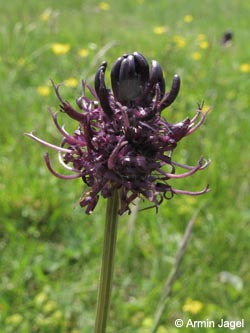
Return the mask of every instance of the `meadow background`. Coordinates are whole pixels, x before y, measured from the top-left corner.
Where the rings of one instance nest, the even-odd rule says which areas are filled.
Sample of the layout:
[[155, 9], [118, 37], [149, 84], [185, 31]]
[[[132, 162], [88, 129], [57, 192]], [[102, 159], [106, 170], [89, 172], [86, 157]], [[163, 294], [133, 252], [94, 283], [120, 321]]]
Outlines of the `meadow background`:
[[[222, 318], [228, 320], [245, 319], [245, 327], [236, 332], [247, 333], [250, 329], [250, 207], [249, 175], [250, 155], [250, 59], [249, 36], [250, 2], [246, 0], [202, 0], [167, 0], [85, 1], [81, 0], [6, 1], [0, 0], [0, 185], [0, 332], [7, 333], [91, 333], [93, 329], [99, 275], [105, 201], [101, 200], [92, 216], [87, 216], [77, 205], [84, 186], [80, 180], [66, 181], [58, 180], [48, 172], [42, 158], [46, 149], [22, 135], [34, 129], [37, 135], [56, 144], [60, 139], [47, 110], [50, 105], [53, 110], [58, 110], [58, 102], [49, 82], [51, 78], [57, 83], [64, 82], [61, 92], [72, 104], [81, 92], [81, 80], [86, 79], [90, 85], [100, 61], [108, 60], [108, 75], [112, 64], [121, 54], [136, 51], [142, 52], [148, 60], [157, 59], [164, 69], [167, 86], [171, 85], [173, 74], [178, 73], [182, 80], [181, 90], [175, 104], [162, 113], [172, 123], [193, 115], [198, 103], [205, 99], [205, 108], [213, 107], [205, 123], [198, 132], [181, 142], [175, 154], [175, 161], [193, 164], [202, 156], [213, 160], [209, 168], [188, 179], [174, 181], [172, 186], [183, 189], [200, 190], [209, 182], [212, 192], [199, 198], [179, 196], [162, 204], [157, 215], [154, 210], [140, 211], [134, 224], [127, 215], [121, 217], [119, 225], [114, 286], [108, 332], [125, 333], [149, 333], [152, 329], [155, 311], [168, 275], [173, 265], [177, 247], [188, 222], [196, 211], [200, 209], [188, 248], [162, 318], [158, 333], [222, 332], [217, 328], [174, 328], [175, 318], [218, 321]], [[222, 35], [228, 28], [234, 32], [231, 45], [221, 46]], [[62, 115], [61, 120], [71, 130], [76, 125]]]

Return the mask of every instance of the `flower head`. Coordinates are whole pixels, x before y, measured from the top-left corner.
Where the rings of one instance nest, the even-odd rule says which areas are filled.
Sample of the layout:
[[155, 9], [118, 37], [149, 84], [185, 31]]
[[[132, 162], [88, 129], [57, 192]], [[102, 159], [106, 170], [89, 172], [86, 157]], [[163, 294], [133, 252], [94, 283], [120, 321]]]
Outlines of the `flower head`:
[[203, 303], [199, 302], [201, 301], [194, 300], [190, 298], [187, 298], [187, 299], [184, 305], [183, 306], [183, 310], [184, 312], [188, 312], [193, 314], [197, 314], [201, 311], [203, 307]]
[[[76, 111], [69, 103], [63, 100], [59, 92], [59, 87], [52, 82], [57, 96], [61, 104], [61, 111], [79, 123], [75, 133], [71, 134], [58, 124], [57, 113], [51, 113], [55, 124], [63, 138], [60, 148], [38, 138], [31, 133], [27, 134], [37, 141], [59, 152], [59, 161], [65, 168], [70, 170], [73, 174], [68, 176], [59, 174], [52, 168], [48, 155], [44, 155], [48, 169], [59, 178], [68, 179], [80, 177], [89, 188], [83, 195], [80, 201], [80, 205], [86, 208], [86, 213], [90, 214], [96, 206], [100, 194], [106, 198], [110, 196], [114, 190], [119, 189], [120, 197], [120, 204], [119, 213], [130, 212], [129, 205], [138, 197], [143, 197], [147, 199], [157, 208], [162, 202], [164, 198], [169, 199], [175, 194], [186, 194], [193, 195], [202, 194], [208, 191], [208, 187], [199, 192], [192, 192], [175, 189], [169, 184], [169, 180], [187, 177], [206, 167], [208, 163], [201, 158], [195, 166], [182, 165], [172, 160], [172, 154], [178, 143], [182, 138], [194, 132], [204, 122], [207, 113], [202, 112], [201, 105], [192, 119], [187, 118], [180, 122], [171, 124], [161, 117], [162, 110], [172, 104], [178, 95], [180, 84], [180, 79], [178, 75], [174, 76], [170, 91], [165, 92], [165, 82], [161, 67], [157, 61], [153, 60], [150, 67], [144, 56], [136, 51], [132, 54], [126, 54], [117, 59], [111, 70], [111, 82], [112, 90], [107, 88], [105, 82], [105, 74], [107, 63], [103, 62], [98, 69], [95, 78], [95, 91], [83, 81], [83, 93], [76, 101], [81, 112]], [[85, 92], [86, 86], [93, 96], [93, 101], [86, 97]], [[186, 171], [176, 175], [176, 167], [182, 168]]]
[[185, 15], [184, 18], [184, 22], [189, 23], [193, 21], [193, 16], [188, 14], [189, 15]]
[[78, 55], [82, 58], [84, 58], [88, 56], [89, 52], [89, 50], [85, 48], [81, 48], [78, 52]]
[[106, 2], [100, 2], [99, 5], [99, 9], [103, 11], [108, 11], [110, 7], [110, 5]]
[[243, 63], [241, 64], [240, 65], [240, 71], [244, 73], [249, 73], [250, 71], [250, 63]]
[[186, 47], [187, 42], [185, 38], [179, 35], [175, 35], [173, 38], [173, 40], [176, 46], [180, 48], [182, 48]]
[[70, 87], [76, 87], [78, 84], [78, 80], [76, 78], [72, 77], [71, 77], [67, 79], [63, 82], [65, 86]]
[[154, 34], [161, 35], [161, 34], [165, 34], [167, 32], [167, 28], [164, 26], [155, 26], [153, 29]]
[[191, 55], [192, 59], [197, 61], [201, 59], [202, 58], [202, 54], [199, 52], [193, 52]]
[[70, 48], [70, 45], [68, 44], [58, 43], [54, 43], [51, 45], [51, 49], [54, 54], [58, 56], [63, 55], [69, 52]]
[[50, 90], [49, 86], [43, 85], [42, 86], [38, 86], [36, 89], [37, 93], [42, 96], [48, 96], [50, 94]]

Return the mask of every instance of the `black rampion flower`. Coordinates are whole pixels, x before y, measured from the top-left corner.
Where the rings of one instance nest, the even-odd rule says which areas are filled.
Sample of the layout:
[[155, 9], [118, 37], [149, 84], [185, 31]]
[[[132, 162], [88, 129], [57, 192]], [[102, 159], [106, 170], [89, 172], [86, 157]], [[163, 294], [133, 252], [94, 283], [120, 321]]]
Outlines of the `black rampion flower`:
[[[169, 180], [187, 177], [206, 167], [210, 163], [201, 158], [195, 167], [180, 164], [172, 160], [172, 154], [177, 145], [178, 141], [194, 132], [204, 122], [207, 113], [202, 112], [202, 105], [197, 108], [195, 116], [191, 119], [187, 118], [181, 122], [172, 124], [161, 117], [161, 111], [173, 103], [178, 94], [180, 86], [180, 79], [178, 75], [174, 76], [170, 92], [165, 93], [165, 83], [161, 67], [157, 61], [153, 60], [150, 68], [144, 56], [137, 52], [129, 55], [125, 54], [116, 60], [111, 71], [111, 79], [112, 91], [106, 87], [104, 78], [107, 63], [103, 62], [97, 71], [95, 78], [95, 91], [83, 81], [83, 95], [77, 99], [77, 104], [81, 111], [76, 111], [68, 102], [64, 101], [59, 93], [59, 87], [52, 82], [56, 94], [61, 104], [61, 110], [78, 122], [78, 128], [72, 135], [59, 125], [57, 118], [57, 113], [51, 113], [53, 120], [63, 138], [60, 148], [38, 138], [32, 133], [27, 134], [37, 141], [59, 152], [59, 161], [67, 169], [71, 171], [74, 175], [61, 175], [52, 169], [48, 155], [44, 155], [48, 169], [56, 176], [63, 179], [71, 179], [81, 177], [83, 181], [89, 188], [83, 195], [80, 201], [80, 205], [86, 208], [86, 214], [92, 213], [98, 201], [100, 193], [105, 198], [110, 197], [114, 190], [119, 189], [120, 201], [119, 215], [130, 210], [129, 205], [138, 197], [144, 197], [153, 203], [153, 207], [158, 208], [164, 198], [169, 199], [175, 194], [199, 195], [210, 191], [208, 186], [200, 192], [192, 192], [175, 189], [169, 184]], [[85, 94], [86, 86], [95, 99], [93, 100], [88, 99]], [[175, 173], [176, 166], [185, 169], [185, 173], [179, 174]]]

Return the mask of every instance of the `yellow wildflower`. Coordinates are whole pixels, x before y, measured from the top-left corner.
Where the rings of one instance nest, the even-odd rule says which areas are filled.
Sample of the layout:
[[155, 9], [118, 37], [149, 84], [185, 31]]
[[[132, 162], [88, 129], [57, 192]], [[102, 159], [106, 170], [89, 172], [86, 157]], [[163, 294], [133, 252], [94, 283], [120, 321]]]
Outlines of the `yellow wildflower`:
[[173, 38], [174, 43], [180, 48], [184, 48], [186, 46], [186, 42], [185, 38], [181, 37], [183, 36], [175, 35]]
[[26, 61], [25, 58], [21, 57], [22, 58], [19, 58], [17, 62], [19, 66], [21, 66], [25, 65]]
[[146, 328], [148, 328], [152, 326], [153, 324], [153, 319], [150, 317], [145, 317], [142, 322], [142, 326]]
[[49, 300], [43, 307], [43, 311], [44, 313], [48, 313], [53, 311], [57, 309], [57, 303], [55, 301], [51, 300]]
[[191, 15], [185, 15], [184, 18], [184, 22], [189, 23], [193, 21], [193, 16]]
[[205, 112], [210, 111], [211, 113], [212, 107], [212, 106], [205, 103], [203, 106], [202, 111], [203, 113], [207, 113]]
[[51, 317], [52, 321], [58, 322], [59, 321], [63, 318], [63, 314], [60, 310], [56, 310]]
[[242, 63], [240, 66], [240, 72], [245, 73], [249, 73], [250, 71], [250, 63]]
[[209, 45], [209, 43], [205, 40], [201, 41], [200, 40], [199, 47], [202, 49], [207, 49]]
[[6, 322], [7, 324], [18, 325], [23, 321], [23, 316], [21, 314], [15, 313], [17, 314], [14, 314], [6, 318]]
[[78, 84], [78, 80], [76, 78], [72, 77], [69, 78], [65, 80], [64, 81], [64, 85], [68, 87], [76, 87]]
[[201, 33], [202, 34], [198, 34], [197, 36], [197, 40], [199, 41], [202, 41], [206, 39], [206, 35]]
[[202, 56], [200, 52], [193, 52], [191, 56], [193, 60], [197, 60], [196, 61], [200, 60]]
[[78, 55], [82, 58], [84, 58], [88, 56], [89, 52], [89, 50], [85, 48], [83, 48], [78, 51]]
[[40, 19], [43, 21], [48, 21], [51, 16], [52, 12], [51, 8], [46, 8], [42, 13], [40, 16]]
[[57, 43], [53, 43], [51, 46], [52, 52], [56, 55], [63, 55], [67, 53], [70, 49], [70, 45], [69, 44]]
[[197, 314], [201, 311], [203, 307], [203, 303], [199, 302], [201, 301], [192, 300], [191, 298], [187, 298], [185, 303], [183, 307], [183, 311], [186, 312], [192, 313], [193, 314]]
[[157, 26], [153, 28], [154, 35], [155, 34], [160, 35], [166, 33], [167, 30], [165, 26]]
[[37, 93], [42, 96], [48, 96], [50, 93], [50, 88], [48, 86], [42, 85], [43, 86], [38, 86], [36, 89]]
[[[41, 305], [47, 300], [48, 296], [45, 292], [41, 292], [36, 295], [34, 300], [36, 305], [40, 306]], [[48, 88], [47, 86], [44, 88]]]
[[110, 7], [110, 5], [106, 2], [100, 2], [99, 5], [99, 9], [103, 11], [108, 11]]

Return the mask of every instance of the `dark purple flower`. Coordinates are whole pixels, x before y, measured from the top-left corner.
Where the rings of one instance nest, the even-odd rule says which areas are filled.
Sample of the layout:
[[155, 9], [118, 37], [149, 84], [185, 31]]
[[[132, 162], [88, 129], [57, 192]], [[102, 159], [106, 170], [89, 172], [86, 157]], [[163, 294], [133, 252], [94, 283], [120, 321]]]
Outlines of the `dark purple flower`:
[[[111, 80], [112, 90], [107, 88], [105, 82], [105, 71], [108, 63], [103, 62], [97, 71], [95, 78], [95, 91], [83, 81], [83, 95], [77, 99], [77, 104], [81, 111], [76, 111], [68, 102], [64, 101], [59, 93], [59, 87], [52, 82], [56, 94], [61, 104], [61, 110], [78, 122], [78, 127], [73, 134], [67, 133], [65, 129], [58, 124], [57, 113], [51, 113], [54, 123], [63, 137], [60, 148], [35, 137], [33, 133], [27, 134], [37, 141], [59, 152], [59, 162], [73, 173], [72, 175], [61, 175], [52, 169], [48, 155], [44, 155], [48, 169], [56, 176], [63, 179], [69, 179], [81, 177], [83, 181], [89, 188], [83, 195], [80, 201], [80, 205], [86, 208], [86, 213], [90, 214], [95, 208], [100, 194], [107, 199], [115, 189], [119, 189], [120, 197], [119, 215], [130, 210], [129, 205], [138, 197], [144, 197], [153, 203], [153, 207], [158, 208], [164, 198], [169, 199], [175, 194], [199, 195], [209, 191], [208, 186], [200, 192], [193, 192], [174, 189], [169, 183], [169, 180], [187, 177], [206, 167], [210, 163], [201, 158], [195, 166], [182, 165], [172, 160], [172, 154], [177, 145], [178, 141], [194, 132], [204, 122], [207, 113], [202, 113], [202, 105], [197, 108], [195, 116], [191, 119], [187, 118], [181, 122], [172, 124], [161, 117], [161, 111], [173, 103], [178, 94], [180, 86], [180, 79], [178, 75], [174, 76], [170, 92], [165, 93], [165, 82], [161, 67], [158, 62], [153, 60], [150, 68], [144, 56], [137, 52], [129, 55], [125, 54], [115, 62], [111, 71]], [[86, 97], [85, 92], [86, 86], [93, 96], [93, 101]], [[184, 168], [185, 172], [181, 174], [175, 174], [176, 167]]]

